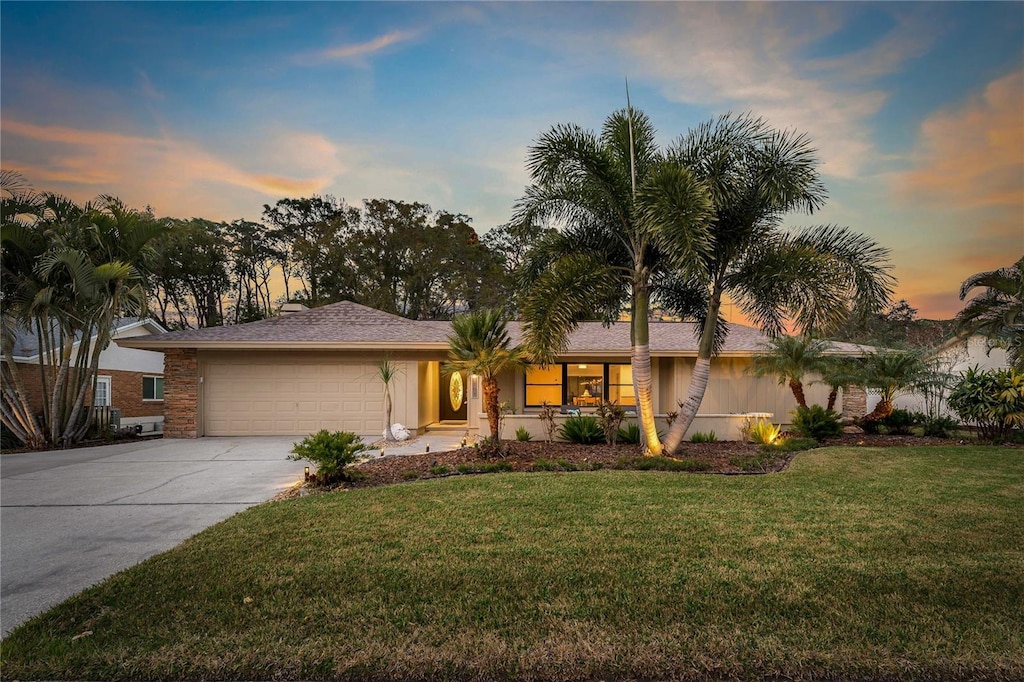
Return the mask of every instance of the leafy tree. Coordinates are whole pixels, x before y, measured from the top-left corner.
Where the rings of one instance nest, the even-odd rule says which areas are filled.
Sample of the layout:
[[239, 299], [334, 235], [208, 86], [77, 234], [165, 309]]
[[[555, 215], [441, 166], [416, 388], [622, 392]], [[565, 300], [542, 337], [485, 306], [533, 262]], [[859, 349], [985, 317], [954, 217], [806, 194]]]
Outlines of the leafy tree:
[[534, 246], [518, 276], [530, 285], [520, 301], [528, 354], [543, 364], [550, 362], [566, 347], [568, 336], [581, 320], [597, 317], [610, 324], [620, 319], [623, 309], [629, 310], [632, 349], [631, 360], [639, 418], [648, 454], [659, 455], [663, 451], [655, 423], [649, 341], [649, 314], [654, 276], [668, 268], [697, 276], [703, 263], [700, 257], [709, 247], [706, 219], [711, 205], [709, 195], [689, 170], [657, 149], [654, 129], [646, 115], [628, 108], [609, 115], [599, 135], [574, 125], [556, 125], [531, 145], [527, 163], [532, 183], [516, 206], [513, 224], [521, 226], [563, 226], [562, 231], [550, 231]]
[[499, 419], [500, 415], [499, 389], [497, 379], [500, 374], [524, 367], [526, 362], [519, 349], [511, 346], [505, 320], [499, 310], [483, 309], [456, 316], [452, 320], [452, 334], [448, 336], [449, 350], [449, 359], [444, 366], [445, 373], [465, 372], [481, 377], [484, 407], [487, 415], [491, 437], [496, 443], [500, 437]]
[[883, 346], [892, 348], [901, 347], [919, 348], [934, 347], [949, 337], [953, 330], [954, 324], [947, 320], [928, 320], [916, 318], [918, 310], [914, 308], [904, 299], [900, 299], [885, 309], [873, 312], [867, 311], [855, 304], [842, 324], [829, 337], [834, 340]]
[[1024, 371], [1024, 256], [1011, 266], [975, 274], [963, 282], [959, 296], [962, 301], [976, 288], [983, 288], [982, 292], [974, 296], [956, 317], [958, 329], [961, 333], [968, 334], [980, 333], [986, 337], [989, 351], [993, 348], [1006, 348], [1008, 362], [1019, 371]]
[[888, 270], [888, 251], [867, 237], [838, 226], [817, 226], [790, 233], [781, 230], [782, 217], [793, 210], [817, 211], [827, 195], [816, 170], [815, 153], [807, 136], [793, 132], [772, 130], [762, 119], [727, 115], [705, 123], [676, 141], [669, 156], [691, 170], [710, 192], [714, 209], [708, 240], [699, 257], [702, 266], [690, 272], [676, 273], [664, 282], [666, 307], [697, 322], [700, 333], [698, 354], [687, 397], [666, 436], [666, 448], [673, 453], [694, 419], [707, 387], [711, 361], [729, 329], [720, 319], [721, 300], [727, 295], [745, 315], [770, 336], [780, 335], [789, 323], [803, 334], [827, 332], [840, 324], [854, 300], [865, 311], [879, 310], [888, 302], [894, 281]]
[[[264, 221], [271, 231], [273, 240], [282, 245], [279, 264], [283, 271], [286, 300], [300, 299], [312, 308], [330, 301], [322, 296], [322, 284], [324, 277], [340, 266], [337, 260], [332, 258], [359, 225], [359, 210], [329, 195], [309, 198], [281, 199], [274, 206], [264, 205]], [[302, 289], [293, 296], [290, 290], [290, 280], [294, 276], [301, 281]]]
[[530, 223], [520, 224], [510, 222], [491, 229], [480, 240], [499, 260], [502, 270], [500, 276], [492, 276], [488, 283], [488, 289], [496, 294], [496, 300], [487, 304], [491, 307], [501, 307], [507, 315], [513, 318], [519, 318], [519, 298], [533, 282], [520, 280], [520, 276], [525, 270], [528, 260], [528, 255], [534, 244], [553, 237], [554, 229]]
[[823, 368], [825, 353], [831, 345], [824, 341], [805, 337], [781, 336], [769, 341], [766, 350], [754, 356], [750, 371], [756, 376], [778, 376], [780, 386], [788, 384], [800, 408], [807, 408], [803, 387], [803, 380], [807, 374], [821, 372]]
[[152, 244], [156, 254], [151, 267], [150, 284], [159, 323], [168, 328], [201, 328], [221, 325], [224, 321], [223, 300], [232, 287], [230, 268], [231, 257], [230, 244], [224, 230], [224, 226], [207, 220], [193, 218], [189, 220], [165, 219], [169, 230]]
[[234, 294], [233, 323], [241, 323], [263, 319], [274, 315], [274, 306], [270, 285], [274, 268], [284, 257], [282, 246], [270, 231], [261, 224], [243, 220], [236, 220], [223, 228], [230, 245], [231, 261], [230, 269], [233, 281]]
[[974, 366], [966, 372], [950, 394], [949, 404], [965, 422], [976, 425], [983, 440], [1001, 441], [1008, 437], [1014, 428], [1024, 428], [1024, 373], [1013, 369], [983, 371]]

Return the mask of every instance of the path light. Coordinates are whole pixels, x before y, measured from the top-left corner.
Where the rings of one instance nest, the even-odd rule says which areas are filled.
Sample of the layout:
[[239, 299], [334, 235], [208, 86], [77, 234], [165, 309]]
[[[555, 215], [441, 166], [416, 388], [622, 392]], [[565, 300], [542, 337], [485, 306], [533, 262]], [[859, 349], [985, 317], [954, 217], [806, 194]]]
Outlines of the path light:
[[467, 443], [467, 439], [464, 437], [461, 441], [460, 447], [466, 447]]
[[385, 451], [384, 447], [381, 447], [380, 452], [380, 457], [384, 457], [385, 453]]
[[430, 446], [428, 442], [425, 447], [425, 452], [428, 453], [430, 452]]
[[304, 480], [308, 481], [310, 477], [310, 467], [305, 465], [304, 470]]

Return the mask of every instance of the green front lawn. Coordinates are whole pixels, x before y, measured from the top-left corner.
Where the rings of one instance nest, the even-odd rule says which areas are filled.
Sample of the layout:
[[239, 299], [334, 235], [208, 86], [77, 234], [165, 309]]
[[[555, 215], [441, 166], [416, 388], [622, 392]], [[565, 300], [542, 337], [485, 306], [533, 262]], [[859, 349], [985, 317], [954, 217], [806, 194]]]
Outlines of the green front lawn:
[[783, 474], [735, 477], [626, 471], [468, 476], [310, 497], [257, 507], [227, 520], [170, 551], [94, 587], [13, 632], [1, 645], [4, 679], [328, 679], [530, 679], [769, 677], [787, 678], [1024, 679], [1024, 450], [973, 447], [829, 448], [801, 453]]

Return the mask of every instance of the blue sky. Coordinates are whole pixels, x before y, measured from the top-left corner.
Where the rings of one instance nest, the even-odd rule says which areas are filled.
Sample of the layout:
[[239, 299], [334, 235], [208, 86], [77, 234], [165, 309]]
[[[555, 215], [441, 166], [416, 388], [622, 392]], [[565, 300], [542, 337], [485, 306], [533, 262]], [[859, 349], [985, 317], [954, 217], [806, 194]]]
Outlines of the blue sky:
[[961, 307], [956, 296], [961, 281], [974, 272], [1010, 264], [1024, 254], [1024, 3], [34, 3], [4, 1], [0, 6], [0, 163], [20, 172], [37, 188], [62, 192], [81, 202], [106, 192], [161, 215], [256, 219], [276, 199], [326, 192], [358, 204], [365, 198], [398, 198], [469, 215], [480, 233], [505, 221], [526, 183], [525, 157], [528, 144], [553, 124], [570, 122], [597, 129], [608, 114], [624, 105], [623, 77], [629, 76], [633, 104], [652, 117], [664, 144], [717, 113], [751, 111], [776, 125], [808, 133], [816, 143], [832, 201], [818, 216], [792, 216], [791, 225], [838, 223], [872, 235], [892, 250], [899, 291], [923, 316], [948, 317]]

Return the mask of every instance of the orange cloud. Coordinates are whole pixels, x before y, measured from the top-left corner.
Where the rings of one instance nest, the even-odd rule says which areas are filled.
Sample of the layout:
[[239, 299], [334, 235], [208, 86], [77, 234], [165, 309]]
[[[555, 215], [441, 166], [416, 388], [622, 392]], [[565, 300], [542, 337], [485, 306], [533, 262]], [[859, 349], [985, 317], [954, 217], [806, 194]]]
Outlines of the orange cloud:
[[384, 50], [392, 46], [412, 40], [419, 36], [421, 32], [410, 30], [406, 31], [393, 31], [364, 42], [338, 46], [322, 50], [312, 54], [302, 55], [296, 58], [296, 61], [302, 64], [315, 64], [330, 61], [339, 61], [354, 60], [371, 55]]
[[1015, 208], [1018, 228], [1024, 205], [1024, 108], [1024, 71], [1018, 70], [988, 84], [984, 91], [957, 108], [939, 111], [925, 120], [920, 128], [915, 167], [898, 179], [895, 188], [897, 195], [910, 200], [923, 199], [941, 202], [954, 208], [972, 208], [998, 206]]

